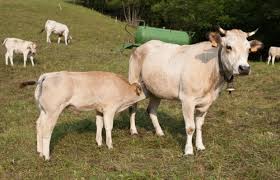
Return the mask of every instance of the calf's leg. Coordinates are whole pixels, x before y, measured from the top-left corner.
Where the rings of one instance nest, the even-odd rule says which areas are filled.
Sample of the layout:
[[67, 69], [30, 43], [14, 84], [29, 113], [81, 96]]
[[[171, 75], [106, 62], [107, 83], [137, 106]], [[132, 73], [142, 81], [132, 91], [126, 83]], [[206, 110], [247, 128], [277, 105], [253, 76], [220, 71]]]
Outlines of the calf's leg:
[[15, 65], [13, 63], [13, 51], [9, 51], [9, 57], [11, 66]]
[[276, 56], [272, 56], [272, 65], [274, 65], [275, 57]]
[[147, 111], [148, 111], [150, 118], [152, 121], [154, 127], [156, 131], [156, 134], [159, 136], [163, 136], [164, 134], [159, 123], [157, 116], [157, 109], [160, 103], [160, 99], [156, 97], [152, 96], [151, 98], [150, 96], [150, 99]]
[[5, 64], [8, 65], [8, 61], [9, 55], [8, 50], [5, 55]]
[[113, 147], [112, 143], [112, 139], [111, 134], [113, 126], [113, 121], [115, 112], [113, 111], [108, 111], [103, 113], [104, 123], [105, 128], [106, 132], [106, 144], [109, 149], [112, 149]]
[[31, 62], [32, 66], [34, 66], [34, 60], [33, 62], [34, 57], [32, 56], [29, 57]]
[[269, 54], [267, 63], [269, 66], [269, 64], [271, 60], [271, 55], [270, 56]]
[[96, 130], [97, 128], [96, 133], [96, 141], [98, 146], [100, 147], [102, 144], [102, 137], [103, 121], [103, 117], [102, 117], [103, 115], [101, 113], [97, 112], [96, 115]]

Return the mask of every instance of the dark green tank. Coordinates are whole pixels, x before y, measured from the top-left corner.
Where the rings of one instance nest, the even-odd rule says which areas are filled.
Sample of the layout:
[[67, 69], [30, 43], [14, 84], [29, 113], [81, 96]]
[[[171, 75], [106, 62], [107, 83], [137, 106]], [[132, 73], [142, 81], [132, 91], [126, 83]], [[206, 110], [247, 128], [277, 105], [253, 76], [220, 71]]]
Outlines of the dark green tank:
[[164, 42], [182, 45], [189, 44], [191, 43], [191, 39], [190, 35], [186, 32], [174, 30], [157, 28], [146, 26], [139, 26], [136, 31], [135, 36], [135, 44], [142, 44], [148, 41], [153, 40], [160, 40]]

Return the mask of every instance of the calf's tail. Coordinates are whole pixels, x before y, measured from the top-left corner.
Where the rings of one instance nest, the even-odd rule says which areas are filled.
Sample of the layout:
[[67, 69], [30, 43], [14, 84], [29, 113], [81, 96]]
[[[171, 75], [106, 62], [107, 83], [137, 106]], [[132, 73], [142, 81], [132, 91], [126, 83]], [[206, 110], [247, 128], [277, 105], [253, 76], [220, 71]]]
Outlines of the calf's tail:
[[20, 88], [23, 88], [29, 85], [34, 85], [38, 82], [36, 81], [26, 81], [24, 83], [23, 81], [20, 85]]
[[45, 31], [45, 26], [44, 29], [43, 27], [39, 33], [41, 33]]
[[3, 40], [2, 45], [4, 45], [6, 43], [7, 39], [7, 38]]

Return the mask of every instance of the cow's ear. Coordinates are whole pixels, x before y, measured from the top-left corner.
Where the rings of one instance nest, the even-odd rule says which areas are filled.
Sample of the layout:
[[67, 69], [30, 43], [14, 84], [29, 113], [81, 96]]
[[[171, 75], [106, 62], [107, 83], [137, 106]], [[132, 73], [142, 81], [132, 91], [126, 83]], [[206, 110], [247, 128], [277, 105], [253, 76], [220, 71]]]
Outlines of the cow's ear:
[[208, 38], [212, 45], [212, 47], [218, 47], [218, 44], [222, 43], [221, 42], [221, 37], [219, 33], [215, 32], [211, 32], [208, 34]]
[[250, 52], [256, 52], [261, 49], [263, 48], [263, 43], [257, 40], [252, 40], [251, 42], [250, 40], [250, 44], [251, 48], [250, 46]]

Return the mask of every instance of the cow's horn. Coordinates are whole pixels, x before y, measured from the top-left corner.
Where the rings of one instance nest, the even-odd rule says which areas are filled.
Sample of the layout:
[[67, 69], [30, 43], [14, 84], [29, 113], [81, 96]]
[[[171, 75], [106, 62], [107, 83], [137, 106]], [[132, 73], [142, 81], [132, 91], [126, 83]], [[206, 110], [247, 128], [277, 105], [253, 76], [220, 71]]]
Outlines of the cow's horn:
[[221, 34], [226, 35], [226, 30], [222, 29], [219, 25], [218, 29]]
[[259, 28], [257, 28], [257, 29], [251, 32], [249, 32], [247, 33], [248, 37], [252, 36], [253, 35], [257, 32]]

